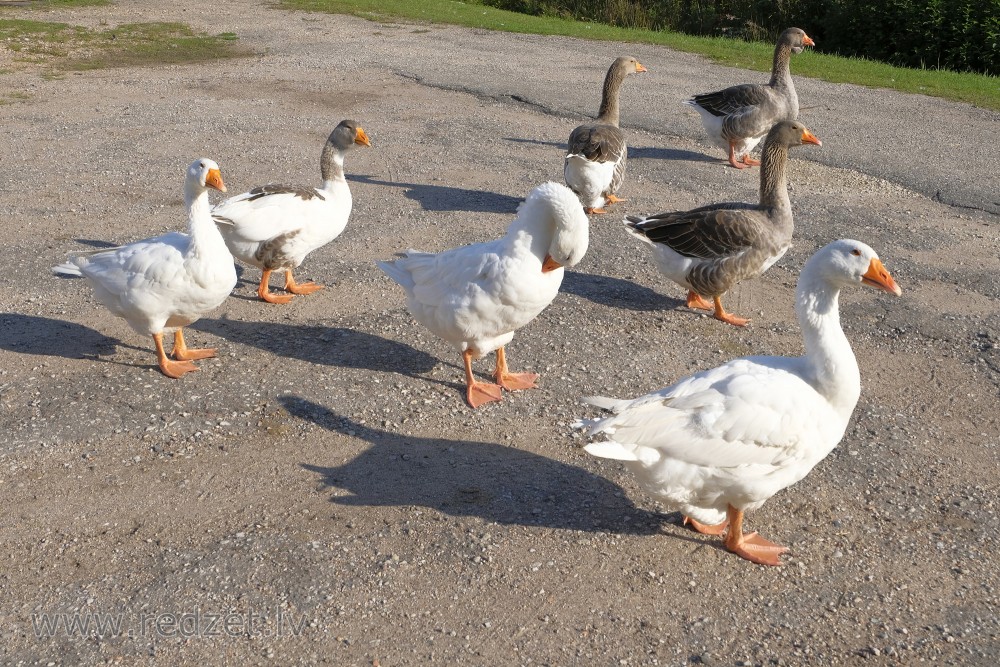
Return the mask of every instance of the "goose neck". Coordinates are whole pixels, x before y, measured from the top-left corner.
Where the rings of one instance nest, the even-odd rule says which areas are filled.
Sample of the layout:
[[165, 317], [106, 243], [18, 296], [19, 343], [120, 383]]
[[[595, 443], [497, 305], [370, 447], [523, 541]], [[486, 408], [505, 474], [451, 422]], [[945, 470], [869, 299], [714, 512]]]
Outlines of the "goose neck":
[[790, 44], [783, 42], [779, 42], [776, 47], [774, 52], [771, 77], [769, 85], [775, 88], [784, 89], [792, 87], [792, 82], [790, 74], [790, 61], [792, 50]]
[[225, 247], [223, 239], [211, 216], [211, 206], [207, 189], [203, 187], [185, 187], [185, 202], [188, 214], [188, 227], [192, 240], [190, 252], [196, 254], [208, 250], [214, 250], [220, 246]]
[[811, 377], [807, 378], [813, 385], [845, 419], [850, 417], [860, 395], [860, 374], [855, 356], [841, 326], [839, 315], [839, 288], [822, 279], [807, 272], [808, 266], [804, 270], [797, 289], [796, 308], [804, 342], [806, 363]]
[[328, 141], [324, 146], [321, 156], [321, 178], [324, 184], [336, 181], [346, 181], [344, 173], [344, 152], [336, 147], [332, 142]]
[[788, 147], [772, 141], [767, 141], [762, 152], [760, 172], [760, 207], [767, 209], [773, 209], [777, 208], [790, 210], [790, 202], [787, 189], [786, 167], [788, 159]]
[[608, 72], [605, 79], [602, 92], [602, 99], [598, 117], [599, 122], [615, 126], [619, 126], [620, 115], [619, 112], [619, 99], [620, 89], [626, 75], [624, 69], [614, 65]]

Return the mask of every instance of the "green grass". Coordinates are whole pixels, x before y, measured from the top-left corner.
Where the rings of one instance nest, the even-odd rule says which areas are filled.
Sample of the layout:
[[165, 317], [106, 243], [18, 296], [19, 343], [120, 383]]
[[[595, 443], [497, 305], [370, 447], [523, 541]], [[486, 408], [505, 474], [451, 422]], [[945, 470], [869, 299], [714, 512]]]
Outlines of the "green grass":
[[[280, 0], [279, 5], [286, 9], [349, 14], [376, 21], [390, 21], [399, 19], [452, 24], [492, 30], [660, 45], [705, 56], [714, 61], [726, 65], [763, 71], [770, 71], [774, 44], [744, 42], [730, 39], [696, 37], [679, 33], [620, 28], [606, 25], [551, 17], [525, 15], [476, 4], [446, 0]], [[793, 58], [793, 74], [829, 81], [931, 95], [1000, 111], [1000, 78], [981, 75], [930, 69], [921, 70], [897, 67], [869, 60], [834, 56], [808, 51]]]
[[5, 8], [12, 8], [45, 9], [76, 7], [95, 6], [103, 6], [111, 4], [111, 0], [31, 0], [23, 3], [20, 2], [8, 4], [0, 3], [0, 9]]
[[101, 30], [94, 30], [62, 23], [17, 19], [0, 19], [0, 45], [15, 52], [15, 62], [40, 64], [50, 69], [44, 74], [49, 78], [57, 77], [63, 72], [127, 66], [142, 66], [199, 62], [250, 55], [250, 51], [236, 43], [236, 36], [231, 33], [216, 35], [197, 34], [187, 25], [176, 23], [151, 23], [127, 24]]

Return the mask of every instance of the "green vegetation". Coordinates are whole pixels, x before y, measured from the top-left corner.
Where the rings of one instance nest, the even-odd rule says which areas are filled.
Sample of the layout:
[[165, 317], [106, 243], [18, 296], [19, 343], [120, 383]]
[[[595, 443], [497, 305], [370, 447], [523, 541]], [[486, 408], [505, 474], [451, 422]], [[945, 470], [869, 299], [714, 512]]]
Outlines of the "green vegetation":
[[14, 62], [40, 64], [50, 69], [44, 74], [49, 77], [58, 76], [61, 72], [124, 66], [141, 66], [211, 61], [223, 58], [247, 56], [249, 51], [234, 43], [236, 36], [229, 33], [215, 36], [195, 33], [188, 26], [178, 23], [153, 23], [127, 24], [103, 30], [96, 30], [60, 23], [15, 19], [0, 19], [0, 49], [5, 48], [15, 53]]
[[[770, 70], [774, 42], [753, 42], [717, 37], [698, 37], [672, 32], [625, 28], [550, 16], [534, 16], [453, 0], [280, 0], [281, 6], [290, 9], [350, 14], [371, 20], [388, 21], [399, 19], [452, 24], [493, 30], [605, 40], [654, 44], [702, 55], [722, 64], [764, 71]], [[841, 57], [808, 51], [794, 58], [793, 75], [811, 77], [833, 82], [854, 84], [937, 96], [1000, 111], [1000, 77], [931, 69], [900, 68], [866, 59]]]
[[678, 31], [694, 35], [735, 37], [748, 40], [773, 42], [781, 31], [790, 26], [802, 26], [817, 42], [817, 50], [824, 53], [869, 58], [905, 67], [923, 68], [927, 63], [939, 68], [996, 75], [1000, 74], [1000, 0], [835, 0], [592, 0], [478, 0], [484, 4], [535, 15], [553, 15], [626, 27]]

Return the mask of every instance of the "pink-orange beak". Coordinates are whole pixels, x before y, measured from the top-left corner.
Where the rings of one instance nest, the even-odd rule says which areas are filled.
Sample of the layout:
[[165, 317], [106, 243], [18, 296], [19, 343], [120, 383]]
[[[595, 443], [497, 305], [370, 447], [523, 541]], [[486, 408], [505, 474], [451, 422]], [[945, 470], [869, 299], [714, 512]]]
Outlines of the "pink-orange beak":
[[869, 269], [862, 277], [862, 283], [890, 293], [900, 297], [902, 291], [891, 275], [878, 258], [873, 258], [870, 263]]
[[636, 72], [647, 72], [648, 70], [647, 68], [637, 61], [636, 64]]
[[805, 35], [803, 39], [803, 44], [807, 46], [815, 46], [815, 42], [807, 35]]
[[546, 255], [545, 259], [542, 266], [542, 272], [547, 273], [559, 268], [561, 268], [562, 265], [551, 257], [551, 255]]
[[801, 140], [804, 143], [809, 143], [817, 145], [822, 146], [821, 140], [813, 134], [807, 129], [804, 129]]
[[222, 192], [226, 192], [227, 188], [223, 182], [220, 170], [215, 168], [209, 170], [205, 178], [205, 185], [213, 188]]
[[370, 147], [370, 142], [365, 132], [361, 127], [357, 127], [355, 142], [353, 143]]

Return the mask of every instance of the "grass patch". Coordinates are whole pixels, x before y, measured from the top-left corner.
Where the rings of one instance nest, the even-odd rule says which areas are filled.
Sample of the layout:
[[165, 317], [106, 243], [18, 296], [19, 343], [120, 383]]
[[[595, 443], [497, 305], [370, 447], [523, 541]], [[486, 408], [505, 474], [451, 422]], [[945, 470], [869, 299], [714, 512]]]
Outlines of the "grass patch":
[[211, 61], [223, 58], [242, 57], [252, 54], [249, 50], [236, 43], [238, 38], [233, 34], [209, 35], [196, 33], [189, 27], [180, 23], [151, 23], [127, 24], [102, 30], [93, 30], [61, 23], [16, 19], [0, 19], [0, 47], [14, 52], [16, 61], [46, 65], [51, 70], [46, 76], [58, 76], [60, 72], [99, 69], [113, 67], [187, 63]]
[[42, 8], [46, 9], [69, 8], [95, 6], [105, 6], [111, 4], [111, 0], [8, 0], [6, 1], [0, 0], [0, 9], [5, 8]]
[[[699, 54], [721, 64], [766, 72], [770, 70], [774, 46], [770, 44], [745, 42], [731, 39], [698, 37], [678, 33], [622, 28], [594, 23], [542, 16], [532, 16], [454, 0], [280, 0], [279, 4], [285, 9], [350, 14], [371, 20], [386, 21], [399, 19], [452, 24], [492, 30], [660, 45], [682, 51]], [[931, 69], [908, 69], [868, 60], [835, 56], [808, 51], [793, 58], [792, 74], [838, 83], [846, 83], [935, 96], [1000, 111], [1000, 77]]]

